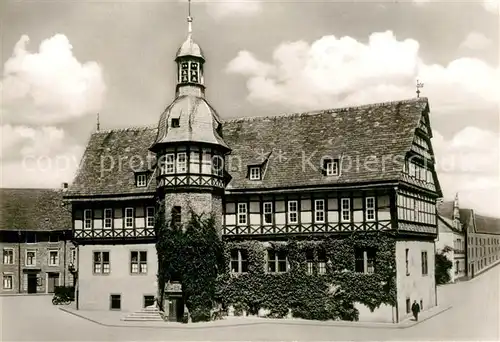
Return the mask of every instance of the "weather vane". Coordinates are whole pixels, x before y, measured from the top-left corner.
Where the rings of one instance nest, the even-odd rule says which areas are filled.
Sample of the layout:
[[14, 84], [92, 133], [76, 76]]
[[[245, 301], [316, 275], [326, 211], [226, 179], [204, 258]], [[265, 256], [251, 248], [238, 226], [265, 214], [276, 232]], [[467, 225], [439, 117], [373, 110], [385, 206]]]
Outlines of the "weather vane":
[[422, 83], [417, 79], [416, 85], [417, 91], [416, 89], [417, 97], [418, 99], [421, 91], [419, 90], [424, 87], [424, 84]]

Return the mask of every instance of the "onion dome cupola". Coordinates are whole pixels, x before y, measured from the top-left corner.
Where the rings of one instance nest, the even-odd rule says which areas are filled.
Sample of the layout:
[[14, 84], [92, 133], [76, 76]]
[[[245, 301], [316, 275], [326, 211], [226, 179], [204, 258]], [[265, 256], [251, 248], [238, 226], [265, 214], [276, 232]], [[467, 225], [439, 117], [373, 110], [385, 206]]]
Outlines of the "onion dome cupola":
[[222, 138], [222, 121], [216, 112], [205, 98], [205, 89], [203, 75], [203, 67], [205, 60], [202, 50], [198, 44], [193, 41], [192, 34], [192, 17], [188, 15], [188, 37], [178, 50], [175, 60], [177, 64], [178, 74], [175, 99], [162, 114], [159, 119], [157, 136], [150, 150], [157, 154], [159, 174], [157, 185], [165, 190], [182, 187], [197, 187], [222, 188], [226, 185], [224, 180], [226, 175], [224, 165], [225, 155], [231, 151]]

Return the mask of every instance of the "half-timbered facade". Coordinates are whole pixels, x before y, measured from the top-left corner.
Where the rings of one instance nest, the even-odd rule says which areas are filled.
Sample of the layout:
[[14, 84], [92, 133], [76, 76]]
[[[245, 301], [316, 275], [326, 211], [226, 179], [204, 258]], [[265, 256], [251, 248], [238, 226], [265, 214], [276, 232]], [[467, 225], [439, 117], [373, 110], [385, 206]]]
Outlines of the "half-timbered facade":
[[[165, 206], [166, 220], [183, 225], [189, 211], [214, 215], [225, 241], [256, 239], [265, 245], [295, 237], [305, 239], [328, 237], [342, 238], [356, 232], [383, 233], [394, 239], [397, 283], [397, 305], [378, 308], [373, 313], [366, 307], [358, 306], [361, 320], [399, 321], [410, 314], [409, 304], [416, 300], [428, 309], [437, 303], [434, 279], [434, 240], [437, 234], [436, 199], [442, 195], [434, 167], [428, 100], [424, 98], [277, 116], [222, 120], [206, 99], [203, 72], [205, 56], [190, 34], [175, 56], [178, 74], [175, 98], [161, 115], [158, 126], [94, 132], [91, 136], [79, 170], [66, 198], [72, 203], [74, 238], [79, 247], [79, 308], [137, 310], [149, 303], [156, 290], [157, 260], [155, 250], [154, 212], [157, 204]], [[377, 251], [352, 252], [357, 266], [351, 272], [373, 273]], [[178, 286], [169, 283], [167, 310], [171, 319], [178, 319], [183, 309]], [[285, 254], [270, 251], [265, 260], [267, 272], [287, 272], [289, 267]], [[245, 272], [245, 251], [237, 251], [231, 254], [229, 268]], [[328, 262], [325, 255], [319, 262], [323, 266]]]

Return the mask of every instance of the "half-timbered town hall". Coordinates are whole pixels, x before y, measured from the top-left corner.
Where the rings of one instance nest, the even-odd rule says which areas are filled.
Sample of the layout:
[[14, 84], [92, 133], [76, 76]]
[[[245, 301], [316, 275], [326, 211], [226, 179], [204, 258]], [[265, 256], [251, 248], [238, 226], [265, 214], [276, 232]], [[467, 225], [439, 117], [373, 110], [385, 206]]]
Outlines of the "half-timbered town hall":
[[[258, 241], [265, 251], [257, 266], [266, 274], [292, 272], [294, 267], [287, 252], [272, 249], [275, 243], [296, 239], [302, 241], [329, 239], [345, 239], [356, 234], [382, 235], [391, 241], [389, 262], [378, 256], [377, 245], [364, 248], [362, 244], [349, 251], [347, 263], [337, 266], [335, 252], [307, 254], [304, 272], [319, 274], [332, 273], [374, 276], [381, 270], [392, 276], [394, 300], [377, 303], [374, 308], [362, 301], [353, 303], [360, 320], [396, 322], [409, 316], [411, 304], [416, 300], [425, 310], [437, 304], [434, 270], [434, 240], [437, 236], [436, 199], [442, 196], [434, 166], [429, 104], [427, 98], [421, 98], [293, 114], [225, 120], [211, 105], [204, 79], [204, 69], [209, 66], [199, 45], [194, 42], [190, 27], [188, 36], [174, 56], [178, 73], [176, 93], [153, 127], [97, 131], [91, 135], [78, 172], [64, 198], [72, 204], [73, 233], [78, 255], [78, 306], [84, 310], [111, 310], [136, 311], [155, 302], [158, 266], [155, 244], [155, 216], [159, 203], [164, 206], [166, 219], [181, 224], [186, 222], [190, 209], [199, 214], [213, 214], [224, 241]], [[184, 310], [179, 288], [169, 284], [166, 310], [170, 319], [177, 320]], [[229, 271], [236, 275], [248, 272], [248, 254], [243, 248], [230, 251]]]

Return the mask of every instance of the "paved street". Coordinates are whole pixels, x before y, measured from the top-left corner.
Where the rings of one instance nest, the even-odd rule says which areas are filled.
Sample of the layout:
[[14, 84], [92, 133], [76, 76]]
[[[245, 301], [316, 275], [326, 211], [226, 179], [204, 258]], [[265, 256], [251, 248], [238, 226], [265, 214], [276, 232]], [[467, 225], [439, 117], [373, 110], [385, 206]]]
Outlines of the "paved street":
[[1, 297], [1, 336], [3, 341], [103, 341], [188, 340], [484, 340], [499, 340], [499, 316], [500, 268], [498, 266], [475, 280], [439, 288], [439, 298], [441, 303], [451, 303], [453, 308], [415, 326], [404, 329], [336, 327], [323, 325], [320, 321], [317, 325], [289, 325], [268, 323], [255, 325], [222, 327], [201, 329], [172, 328], [168, 329], [148, 328], [114, 328], [102, 326], [64, 312], [51, 305], [49, 296], [39, 296], [31, 297], [23, 296]]

